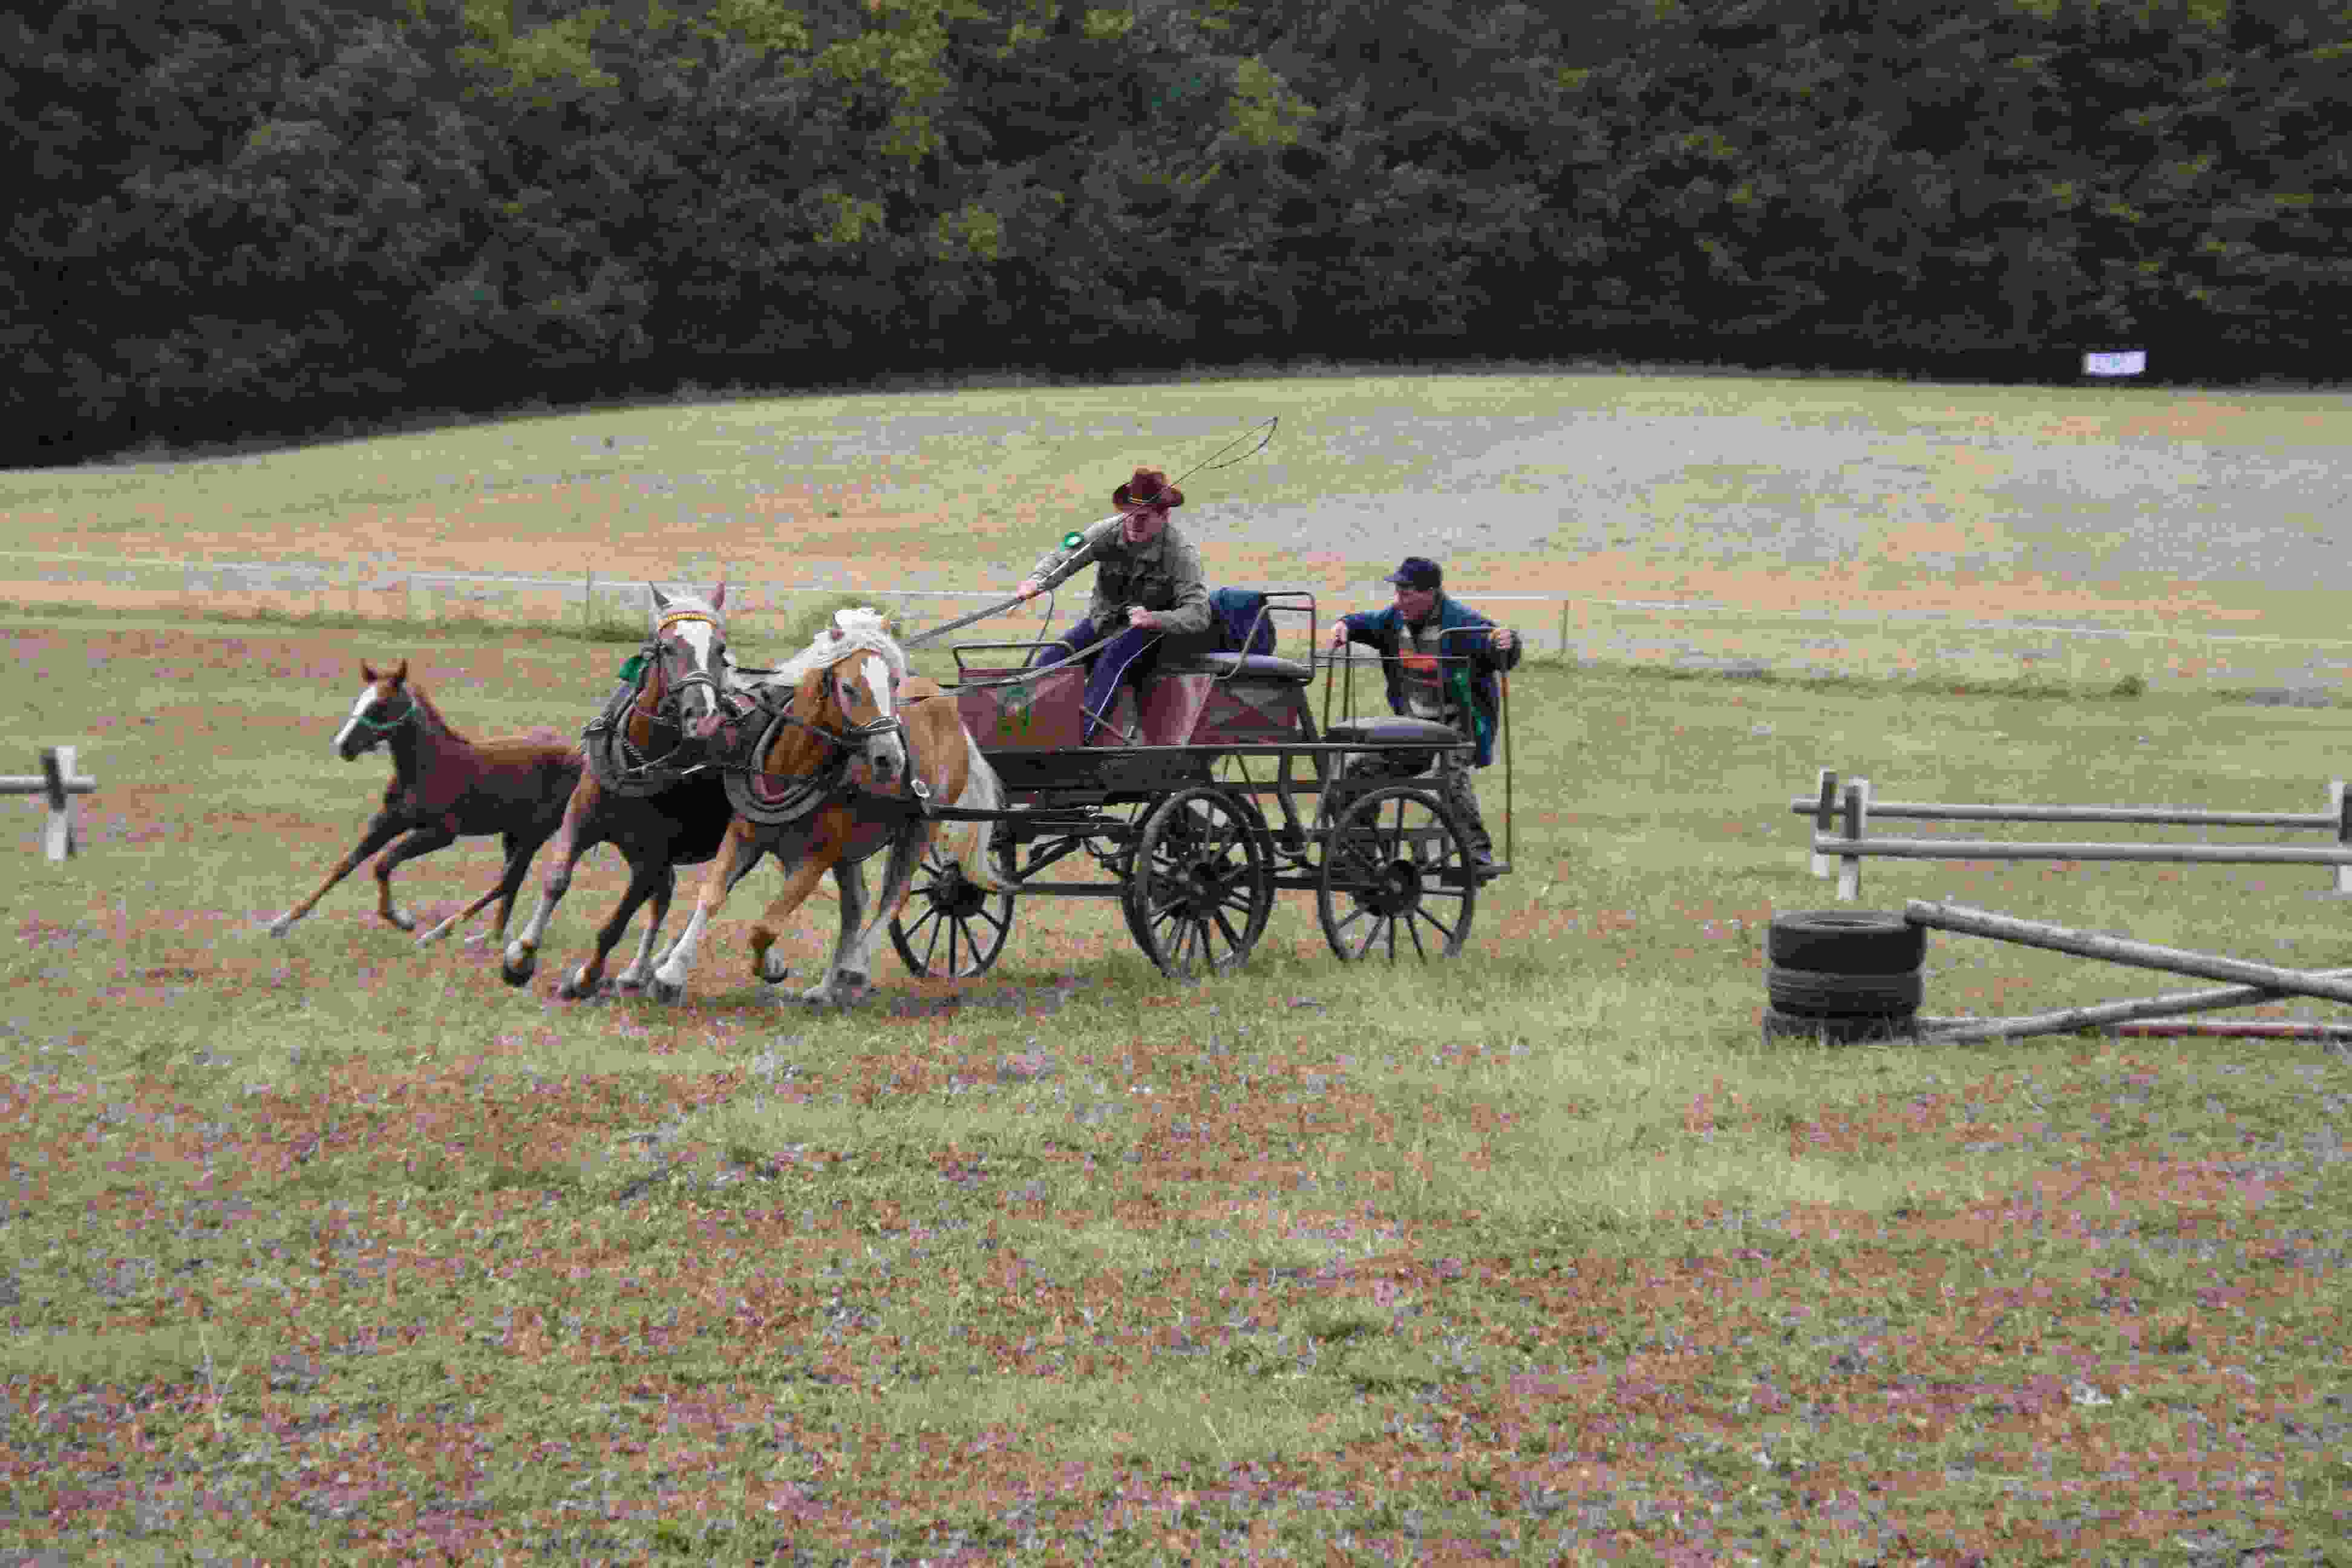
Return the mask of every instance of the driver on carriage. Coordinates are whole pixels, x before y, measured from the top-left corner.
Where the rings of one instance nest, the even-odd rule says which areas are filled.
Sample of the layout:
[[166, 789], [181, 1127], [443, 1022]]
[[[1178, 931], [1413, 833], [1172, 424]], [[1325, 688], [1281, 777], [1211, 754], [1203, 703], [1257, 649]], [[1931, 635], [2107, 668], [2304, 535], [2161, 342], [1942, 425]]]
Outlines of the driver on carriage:
[[1170, 638], [1191, 640], [1212, 632], [1212, 605], [1196, 549], [1170, 523], [1170, 512], [1184, 500], [1161, 470], [1139, 468], [1111, 494], [1118, 514], [1087, 526], [1073, 545], [1047, 552], [1016, 590], [1024, 600], [1035, 597], [1090, 563], [1098, 567], [1087, 616], [1046, 647], [1040, 663], [1059, 664], [1120, 626], [1106, 647], [1092, 655], [1083, 701], [1082, 743], [1091, 743], [1097, 725], [1108, 725], [1119, 686], [1138, 681], [1156, 665]]
[[1494, 865], [1492, 842], [1480, 813], [1469, 768], [1489, 766], [1494, 756], [1498, 705], [1496, 673], [1515, 668], [1523, 651], [1515, 635], [1442, 592], [1442, 569], [1430, 558], [1410, 556], [1385, 580], [1396, 585], [1394, 603], [1386, 609], [1341, 616], [1333, 625], [1330, 641], [1335, 650], [1353, 642], [1373, 647], [1381, 656], [1389, 704], [1395, 714], [1445, 722], [1475, 743], [1468, 759], [1459, 752], [1365, 753], [1352, 757], [1342, 778], [1351, 786], [1432, 773], [1436, 794], [1461, 821], [1470, 852], [1481, 864]]

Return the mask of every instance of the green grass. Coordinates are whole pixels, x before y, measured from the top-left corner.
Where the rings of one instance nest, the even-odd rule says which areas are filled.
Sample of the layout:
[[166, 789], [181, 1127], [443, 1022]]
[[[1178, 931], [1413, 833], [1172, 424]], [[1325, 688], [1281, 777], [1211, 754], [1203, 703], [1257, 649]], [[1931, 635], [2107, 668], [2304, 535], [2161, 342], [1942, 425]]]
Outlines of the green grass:
[[[2328, 1560], [2347, 1537], [2346, 1058], [2313, 1042], [2057, 1040], [1990, 1047], [1805, 1047], [1759, 1040], [1761, 942], [1773, 910], [1828, 905], [1786, 803], [1828, 764], [1910, 799], [2137, 800], [2318, 810], [2352, 712], [2253, 707], [2206, 692], [1938, 691], [1934, 682], [1663, 679], [1631, 669], [1530, 668], [1514, 679], [1517, 870], [1482, 900], [1469, 952], [1437, 968], [1340, 967], [1293, 893], [1242, 973], [1183, 988], [1151, 971], [1107, 906], [1026, 901], [998, 970], [959, 987], [908, 983], [885, 956], [874, 1004], [832, 1016], [771, 1000], [740, 955], [763, 871], [731, 900], [685, 1005], [554, 1004], [543, 991], [619, 890], [616, 858], [592, 859], [556, 924], [535, 989], [509, 991], [478, 953], [416, 950], [348, 885], [282, 942], [260, 931], [355, 835], [384, 770], [327, 752], [378, 631], [82, 618], [5, 626], [26, 701], [0, 714], [0, 756], [77, 738], [92, 775], [81, 858], [47, 866], [30, 801], [0, 847], [5, 1172], [0, 1172], [0, 1545], [91, 1561], [421, 1557], [861, 1561], [940, 1557], [1143, 1563], [1307, 1556], [1543, 1562], [1630, 1555], [1850, 1561]], [[2342, 964], [2342, 911], [2318, 869], [1869, 864], [1866, 907], [1931, 896], [2294, 965]], [[441, 630], [416, 655], [438, 701], [470, 733], [577, 722], [606, 690], [616, 650], [563, 637]], [[1929, 1011], [2011, 1012], [2168, 988], [2163, 978], [1942, 935], [1928, 954]], [[488, 883], [494, 853], [473, 843], [403, 868], [404, 902], [442, 912]], [[804, 973], [833, 919], [824, 906], [786, 941]]]

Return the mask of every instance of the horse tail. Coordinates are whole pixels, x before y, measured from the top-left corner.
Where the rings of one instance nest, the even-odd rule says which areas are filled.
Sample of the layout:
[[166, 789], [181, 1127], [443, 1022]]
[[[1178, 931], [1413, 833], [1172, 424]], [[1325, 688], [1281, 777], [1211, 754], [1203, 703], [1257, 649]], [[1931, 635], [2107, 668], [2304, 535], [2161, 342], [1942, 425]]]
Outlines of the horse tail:
[[[1000, 778], [985, 758], [971, 731], [959, 721], [957, 727], [965, 741], [967, 763], [966, 784], [957, 804], [971, 809], [1000, 812], [1005, 809], [1006, 793]], [[992, 851], [995, 837], [1002, 824], [990, 818], [975, 823], [969, 858], [959, 857], [964, 876], [988, 892], [1008, 892], [1013, 888], [997, 874]]]

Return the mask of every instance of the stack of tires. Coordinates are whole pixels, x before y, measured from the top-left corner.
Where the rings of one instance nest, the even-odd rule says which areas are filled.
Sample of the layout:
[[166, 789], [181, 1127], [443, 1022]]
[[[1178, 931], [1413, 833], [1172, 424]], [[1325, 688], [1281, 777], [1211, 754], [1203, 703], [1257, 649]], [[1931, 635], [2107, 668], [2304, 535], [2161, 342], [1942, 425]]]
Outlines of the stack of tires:
[[1920, 970], [1927, 930], [1905, 920], [1901, 913], [1840, 910], [1775, 914], [1768, 930], [1766, 977], [1769, 1005], [1763, 1016], [1764, 1038], [1804, 1037], [1839, 1044], [1913, 1034], [1924, 991]]

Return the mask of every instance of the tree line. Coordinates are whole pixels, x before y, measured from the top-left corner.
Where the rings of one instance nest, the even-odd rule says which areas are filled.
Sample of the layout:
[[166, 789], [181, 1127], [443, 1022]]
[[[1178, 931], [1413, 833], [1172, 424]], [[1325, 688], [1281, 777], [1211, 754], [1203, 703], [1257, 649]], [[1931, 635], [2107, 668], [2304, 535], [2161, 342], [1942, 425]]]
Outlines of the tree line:
[[1014, 366], [1072, 374], [1286, 359], [1611, 358], [1766, 364], [2021, 380], [2071, 376], [2084, 348], [2147, 346], [2155, 371], [2186, 379], [2333, 378], [2352, 281], [2342, 239], [2352, 185], [2352, 5], [2308, 0], [1630, 0], [1611, 9], [1416, 0], [51, 0], [0, 18], [0, 117], [16, 156], [0, 267], [9, 462], [59, 462], [140, 445], [299, 435], [415, 413], [657, 395], [687, 383], [777, 388]]

